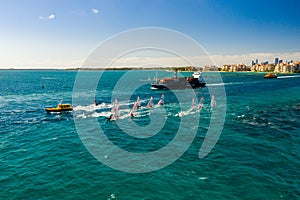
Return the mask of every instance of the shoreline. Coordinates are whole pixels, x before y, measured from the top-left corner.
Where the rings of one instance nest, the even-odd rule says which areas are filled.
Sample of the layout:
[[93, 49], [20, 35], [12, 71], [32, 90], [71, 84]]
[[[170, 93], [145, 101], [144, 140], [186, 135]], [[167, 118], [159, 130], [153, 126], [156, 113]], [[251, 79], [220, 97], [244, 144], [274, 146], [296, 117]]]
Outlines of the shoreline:
[[[28, 68], [24, 69], [14, 68], [0, 68], [0, 71], [127, 71], [131, 70], [144, 71], [158, 71], [156, 70], [163, 71], [167, 71], [171, 72], [175, 69], [165, 68], [152, 68], [148, 69], [142, 68], [81, 68], [72, 68], [58, 69], [54, 68], [50, 69], [40, 68]], [[300, 72], [291, 72], [293, 73], [285, 72], [277, 72], [271, 71], [273, 72], [267, 71], [262, 72], [260, 71], [201, 71], [204, 73], [208, 72], [217, 73], [215, 72], [224, 73], [254, 73], [263, 74], [267, 73], [286, 74], [299, 74]], [[198, 70], [184, 71], [179, 70], [178, 72], [194, 72]]]

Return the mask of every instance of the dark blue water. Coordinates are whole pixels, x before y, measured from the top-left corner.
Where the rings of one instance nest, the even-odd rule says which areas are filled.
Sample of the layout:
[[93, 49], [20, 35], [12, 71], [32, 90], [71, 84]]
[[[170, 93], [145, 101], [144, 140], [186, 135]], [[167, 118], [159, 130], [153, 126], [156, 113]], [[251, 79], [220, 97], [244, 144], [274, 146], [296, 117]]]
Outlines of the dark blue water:
[[[188, 112], [191, 104], [190, 100], [182, 103], [172, 91], [150, 91], [147, 79], [155, 77], [156, 71], [136, 71], [128, 76], [130, 81], [122, 85], [129, 88], [131, 83], [139, 82], [140, 86], [133, 91], [119, 90], [116, 86], [127, 71], [105, 71], [94, 90], [89, 86], [93, 84], [86, 81], [82, 95], [89, 98], [83, 99], [83, 104], [75, 104], [73, 113], [48, 114], [44, 111], [44, 107], [55, 106], [60, 102], [74, 103], [74, 85], [78, 80], [76, 71], [18, 71], [1, 70], [0, 75], [0, 182], [0, 199], [300, 199], [300, 193], [300, 124], [300, 75], [282, 75], [277, 79], [262, 79], [263, 74], [255, 73], [222, 73], [223, 83], [211, 81], [206, 88], [196, 89], [194, 94], [198, 101], [202, 95], [205, 100], [204, 107], [199, 111]], [[161, 169], [146, 173], [130, 173], [114, 169], [97, 160], [84, 145], [75, 123], [81, 121], [86, 127], [87, 133], [93, 133], [95, 124], [99, 127], [114, 145], [129, 152], [139, 154], [160, 150], [176, 138], [177, 131], [181, 126], [187, 134], [191, 131], [197, 134], [182, 156]], [[199, 151], [208, 130], [212, 129], [213, 112], [218, 112], [218, 107], [226, 107], [226, 116], [222, 134], [211, 152], [201, 160], [198, 156]], [[220, 101], [220, 97], [216, 95], [217, 106], [211, 110], [210, 103], [211, 96], [209, 88], [225, 86], [227, 103]], [[121, 116], [115, 121], [108, 122], [105, 117], [110, 114], [111, 100], [118, 96]], [[160, 125], [156, 118], [166, 121], [153, 137], [140, 138], [127, 134], [128, 131], [138, 135], [144, 131], [150, 132]], [[105, 154], [106, 159], [115, 158], [114, 162], [125, 163], [134, 167], [137, 162], [128, 157], [122, 157], [115, 154]], [[165, 102], [163, 106], [146, 109], [145, 107], [151, 95], [157, 104], [163, 92], [165, 96]], [[140, 96], [142, 108], [136, 111], [134, 119], [127, 116], [137, 96]], [[181, 123], [182, 118], [175, 116], [181, 112], [192, 120], [197, 120], [190, 123]], [[145, 163], [145, 169], [153, 164], [165, 160], [161, 157]], [[174, 153], [180, 152], [184, 143], [180, 141], [175, 144]], [[97, 77], [99, 72], [82, 72], [84, 77]], [[90, 93], [97, 98], [100, 106], [94, 106]], [[161, 77], [172, 76], [171, 73], [161, 71], [157, 74]], [[214, 79], [215, 73], [204, 74], [207, 79]], [[94, 147], [106, 150], [104, 143]]]

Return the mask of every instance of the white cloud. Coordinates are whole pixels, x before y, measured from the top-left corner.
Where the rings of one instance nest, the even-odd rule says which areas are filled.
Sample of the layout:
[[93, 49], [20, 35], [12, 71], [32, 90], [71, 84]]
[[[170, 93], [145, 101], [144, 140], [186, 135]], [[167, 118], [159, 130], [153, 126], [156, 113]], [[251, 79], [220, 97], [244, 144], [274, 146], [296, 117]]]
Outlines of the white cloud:
[[55, 16], [56, 15], [52, 14], [48, 16], [49, 21], [50, 20], [55, 18]]
[[94, 8], [93, 7], [92, 11], [94, 14], [98, 14], [99, 12], [99, 10]]
[[55, 18], [55, 15], [54, 14], [50, 14], [50, 15], [46, 17], [44, 16], [39, 16], [39, 19], [42, 20], [51, 20]]

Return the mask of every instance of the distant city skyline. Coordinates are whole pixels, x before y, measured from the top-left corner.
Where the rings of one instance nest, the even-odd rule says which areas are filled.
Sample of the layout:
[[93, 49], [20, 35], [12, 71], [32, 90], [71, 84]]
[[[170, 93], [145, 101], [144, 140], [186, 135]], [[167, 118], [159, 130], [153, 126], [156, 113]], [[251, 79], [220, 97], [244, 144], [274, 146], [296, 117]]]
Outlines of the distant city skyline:
[[[151, 0], [153, 1], [137, 0], [126, 1], [118, 0], [68, 1], [49, 0], [37, 1], [33, 0], [21, 1], [14, 0], [8, 1], [2, 0], [0, 10], [0, 44], [0, 68], [62, 68], [79, 67], [93, 50], [102, 42], [113, 35], [132, 29], [146, 27], [158, 27], [175, 30], [188, 36], [204, 47], [216, 64], [220, 66], [224, 64], [237, 63], [244, 63], [248, 65], [254, 60], [274, 62], [275, 59], [300, 61], [300, 16], [298, 12], [300, 2], [291, 0], [281, 1], [267, 1], [201, 0], [181, 1]], [[161, 58], [154, 58], [151, 62], [156, 63], [168, 59], [169, 65], [177, 66], [181, 65], [175, 57]], [[123, 66], [134, 66], [141, 61], [133, 58], [120, 61], [119, 64]], [[200, 56], [197, 65], [202, 66], [206, 64], [204, 59]]]

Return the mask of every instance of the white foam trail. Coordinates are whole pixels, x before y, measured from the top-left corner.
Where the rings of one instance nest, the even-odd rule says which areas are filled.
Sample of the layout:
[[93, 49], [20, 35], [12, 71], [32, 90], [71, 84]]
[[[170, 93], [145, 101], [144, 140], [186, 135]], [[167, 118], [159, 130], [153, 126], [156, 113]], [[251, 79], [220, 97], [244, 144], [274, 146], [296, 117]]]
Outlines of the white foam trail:
[[97, 106], [93, 104], [85, 106], [78, 105], [78, 106], [73, 107], [73, 110], [78, 111], [84, 111], [91, 112], [97, 109], [113, 108], [112, 107], [112, 105], [108, 104], [108, 105], [104, 103], [100, 103], [102, 104], [98, 104]]
[[[74, 117], [81, 118], [93, 118], [104, 117], [108, 117], [114, 113], [111, 110], [107, 111], [97, 112], [98, 109], [99, 111], [99, 106], [90, 105], [88, 106], [77, 106], [73, 109], [79, 111], [87, 111], [85, 112], [77, 115]], [[150, 111], [155, 109], [155, 108], [158, 109], [162, 106], [155, 106], [155, 107], [151, 109], [149, 109], [145, 107], [141, 107], [134, 112], [134, 117], [139, 118], [145, 117], [150, 115]], [[129, 114], [131, 110], [130, 108], [126, 108], [122, 109], [119, 109], [118, 112], [119, 114], [117, 118], [115, 119], [125, 119], [132, 116], [129, 115]], [[108, 105], [103, 105], [102, 107], [108, 108]]]
[[137, 118], [149, 116], [151, 114], [148, 112], [136, 112], [134, 116], [134, 117], [138, 117]]
[[[103, 103], [97, 105], [97, 106], [93, 104], [88, 105], [84, 106], [80, 105], [76, 106], [73, 107], [73, 110], [78, 111], [85, 111], [90, 112], [101, 109], [111, 109], [115, 106], [112, 104], [108, 103], [108, 104], [103, 102]], [[130, 102], [132, 103], [124, 102], [118, 102], [118, 106], [117, 104], [118, 110], [121, 107], [128, 106], [134, 103]], [[141, 100], [140, 102], [142, 102]]]
[[214, 84], [206, 84], [206, 86], [220, 86], [229, 85], [229, 83], [224, 84], [226, 83], [216, 83]]
[[58, 78], [47, 77], [43, 77], [40, 79], [45, 80], [57, 80]]
[[187, 111], [182, 111], [178, 113], [174, 116], [179, 117], [180, 117], [188, 115], [191, 115], [196, 113], [200, 111], [200, 109], [198, 110], [191, 109]]
[[99, 112], [101, 113], [93, 112], [95, 113], [87, 114], [83, 114], [85, 113], [77, 115], [76, 118], [83, 118], [81, 119], [91, 118], [106, 117], [110, 116], [111, 114], [111, 112]]
[[300, 76], [300, 75], [293, 75], [289, 76], [279, 76], [276, 78], [299, 78]]
[[207, 84], [207, 86], [218, 86], [231, 85], [235, 85], [246, 84], [250, 82], [230, 82], [228, 83], [219, 83]]
[[234, 85], [249, 84], [257, 83], [260, 81], [254, 81], [250, 82], [236, 82], [222, 83], [218, 83], [206, 84], [206, 86], [221, 86], [230, 85]]
[[104, 112], [96, 113], [97, 112], [93, 113], [89, 116], [92, 117], [96, 118], [101, 117], [106, 117], [110, 116], [111, 112]]
[[76, 116], [77, 118], [81, 118], [84, 119], [88, 117], [84, 114], [81, 114]]
[[[99, 105], [92, 104], [84, 106], [80, 105], [72, 107], [74, 111], [79, 111], [74, 113], [74, 117], [79, 118], [90, 118], [107, 117], [111, 116], [113, 114], [115, 106], [114, 104], [116, 104], [118, 115], [115, 120], [122, 119], [120, 120], [125, 119], [131, 117], [129, 114], [132, 109], [127, 105], [131, 105], [135, 103], [136, 102], [129, 102], [125, 101], [127, 102], [114, 102], [113, 104], [109, 103], [108, 104], [104, 103], [98, 104]], [[141, 118], [145, 117], [150, 115], [152, 111], [157, 109], [161, 109], [162, 105], [154, 105], [151, 109], [148, 108], [144, 106], [141, 107], [135, 110], [134, 111], [134, 117]], [[139, 100], [139, 102], [143, 102], [143, 100]], [[114, 121], [114, 118], [110, 119]]]

